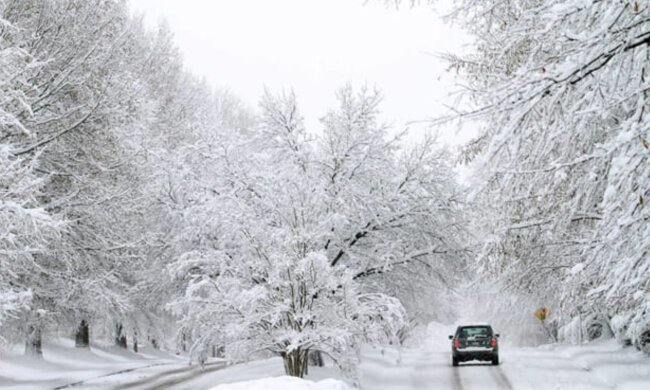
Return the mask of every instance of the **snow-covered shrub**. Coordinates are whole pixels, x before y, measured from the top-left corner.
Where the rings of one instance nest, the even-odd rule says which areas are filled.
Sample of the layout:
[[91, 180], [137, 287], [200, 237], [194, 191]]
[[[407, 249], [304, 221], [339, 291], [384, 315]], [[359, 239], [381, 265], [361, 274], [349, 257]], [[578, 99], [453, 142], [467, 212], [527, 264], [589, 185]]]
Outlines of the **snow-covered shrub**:
[[614, 316], [610, 319], [610, 325], [615, 337], [621, 344], [626, 345], [631, 345], [631, 341], [628, 334], [630, 315], [621, 313]]
[[637, 343], [636, 344], [639, 349], [643, 351], [647, 354], [650, 354], [650, 326], [646, 326], [645, 330], [640, 333], [637, 339]]
[[607, 318], [604, 318], [602, 314], [598, 313], [593, 313], [590, 315], [586, 315], [583, 321], [585, 330], [586, 338], [589, 342], [590, 341], [603, 338], [610, 338], [614, 336], [613, 332], [610, 326]]
[[619, 313], [610, 320], [611, 328], [617, 340], [624, 345], [633, 345], [637, 348], [645, 352], [650, 354], [650, 317], [648, 314], [649, 305], [641, 308], [636, 312]]
[[560, 327], [558, 333], [559, 341], [567, 343], [575, 344], [579, 344], [583, 339], [582, 330], [582, 324], [580, 316], [574, 316], [571, 320]]
[[629, 325], [628, 324], [627, 334], [631, 341], [636, 347], [638, 349], [650, 354], [650, 302], [648, 302], [642, 307], [641, 307], [630, 316]]
[[610, 338], [616, 335], [613, 325], [610, 321], [598, 313], [593, 313], [588, 315], [577, 315], [560, 327], [559, 332], [559, 340], [566, 343], [578, 344], [603, 338]]

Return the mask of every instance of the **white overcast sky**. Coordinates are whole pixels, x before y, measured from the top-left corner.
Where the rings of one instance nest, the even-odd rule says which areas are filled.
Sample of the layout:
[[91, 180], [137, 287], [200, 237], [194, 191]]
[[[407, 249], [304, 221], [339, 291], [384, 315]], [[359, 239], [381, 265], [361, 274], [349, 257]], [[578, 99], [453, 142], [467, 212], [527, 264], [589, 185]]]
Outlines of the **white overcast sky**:
[[[410, 121], [422, 121], [441, 113], [454, 76], [446, 71], [446, 65], [432, 55], [436, 53], [461, 50], [468, 41], [467, 36], [442, 21], [440, 5], [437, 11], [428, 6], [394, 8], [386, 6], [383, 1], [345, 0], [130, 0], [134, 12], [144, 13], [146, 23], [152, 27], [163, 20], [169, 25], [184, 56], [186, 66], [196, 75], [204, 77], [215, 87], [228, 89], [252, 106], [256, 105], [265, 86], [274, 91], [293, 89], [308, 127], [313, 131], [321, 128], [318, 119], [336, 104], [335, 91], [344, 84], [376, 86], [383, 92], [382, 118], [400, 130]], [[449, 133], [443, 135], [446, 143], [456, 143], [467, 137]], [[410, 125], [414, 138], [423, 132], [424, 124]]]

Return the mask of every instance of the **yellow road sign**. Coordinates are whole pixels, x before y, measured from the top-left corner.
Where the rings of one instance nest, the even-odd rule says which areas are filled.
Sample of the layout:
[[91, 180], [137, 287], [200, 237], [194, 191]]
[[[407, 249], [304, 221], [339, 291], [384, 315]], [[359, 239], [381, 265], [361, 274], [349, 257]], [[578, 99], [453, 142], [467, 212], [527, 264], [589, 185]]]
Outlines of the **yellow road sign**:
[[535, 311], [535, 316], [538, 320], [543, 321], [549, 316], [550, 312], [551, 311], [547, 308], [543, 307]]

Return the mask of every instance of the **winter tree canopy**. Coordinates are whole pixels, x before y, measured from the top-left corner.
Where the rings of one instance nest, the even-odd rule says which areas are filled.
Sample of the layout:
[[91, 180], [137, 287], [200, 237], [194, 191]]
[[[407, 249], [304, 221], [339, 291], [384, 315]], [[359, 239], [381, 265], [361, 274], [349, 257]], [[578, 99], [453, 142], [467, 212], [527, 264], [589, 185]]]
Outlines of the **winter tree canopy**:
[[650, 61], [649, 6], [641, 1], [527, 1], [509, 2], [468, 0], [458, 6], [456, 17], [468, 26], [477, 39], [474, 52], [466, 56], [448, 55], [451, 66], [464, 74], [469, 82], [464, 90], [466, 105], [458, 116], [484, 124], [479, 136], [465, 148], [465, 159], [473, 160], [477, 170], [473, 184], [476, 209], [488, 211], [477, 215], [483, 222], [482, 230], [488, 239], [482, 242], [481, 260], [485, 272], [500, 279], [506, 288], [528, 294], [557, 308], [562, 324], [568, 323], [574, 315], [595, 315], [613, 326], [615, 316], [623, 317], [630, 337], [637, 340], [648, 328], [648, 312], [650, 281], [650, 240], [648, 198], [650, 194], [648, 73]]
[[[141, 16], [131, 14], [127, 0], [0, 0], [0, 341], [4, 344], [25, 343], [25, 352], [39, 360], [44, 339], [75, 336], [75, 348], [86, 348], [99, 339], [136, 350], [144, 344], [202, 360], [208, 352], [238, 361], [273, 355], [282, 357], [287, 375], [305, 376], [310, 355], [323, 357], [354, 374], [362, 344], [400, 344], [417, 323], [457, 319], [459, 302], [472, 301], [477, 313], [537, 343], [553, 340], [572, 341], [575, 328], [593, 338], [607, 334], [642, 348], [650, 344], [650, 119], [650, 7], [645, 1], [549, 0], [461, 0], [450, 17], [475, 37], [469, 52], [442, 54], [462, 87], [451, 115], [439, 119], [440, 124], [458, 120], [477, 131], [477, 137], [457, 150], [444, 146], [432, 132], [414, 135], [382, 122], [382, 95], [375, 88], [343, 86], [317, 126], [307, 126], [293, 92], [266, 91], [255, 106], [222, 89], [214, 88], [187, 68], [169, 25], [147, 28]], [[531, 314], [542, 304], [552, 312], [547, 329], [538, 327]], [[469, 165], [469, 179], [457, 177], [456, 162]]]
[[261, 112], [257, 128], [219, 151], [215, 165], [222, 167], [216, 181], [206, 194], [210, 199], [205, 205], [204, 219], [195, 227], [210, 226], [209, 235], [200, 245], [183, 254], [169, 267], [172, 275], [187, 282], [186, 294], [171, 305], [184, 317], [183, 322], [207, 343], [225, 342], [227, 352], [235, 354], [263, 348], [284, 356], [288, 374], [301, 375], [309, 350], [322, 351], [344, 366], [351, 348], [359, 343], [393, 339], [406, 322], [405, 312], [398, 300], [382, 293], [365, 291], [365, 279], [413, 264], [438, 269], [442, 269], [443, 255], [461, 262], [463, 253], [454, 233], [461, 229], [452, 179], [442, 153], [430, 142], [409, 150], [401, 149], [397, 138], [389, 138], [377, 118], [380, 96], [375, 92], [364, 90], [357, 93], [347, 86], [338, 93], [340, 108], [330, 111], [323, 119], [325, 130], [322, 136], [312, 135], [305, 130], [294, 95], [265, 95], [260, 104]]

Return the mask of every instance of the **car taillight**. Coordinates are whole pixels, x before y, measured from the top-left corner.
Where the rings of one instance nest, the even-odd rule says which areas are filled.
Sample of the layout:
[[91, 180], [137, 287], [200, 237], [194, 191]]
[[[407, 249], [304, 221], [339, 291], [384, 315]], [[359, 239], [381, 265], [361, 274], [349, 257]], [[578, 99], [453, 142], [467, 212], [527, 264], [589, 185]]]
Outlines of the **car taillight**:
[[454, 339], [454, 346], [455, 348], [459, 348], [460, 346], [460, 344], [459, 339]]
[[491, 340], [491, 345], [492, 347], [496, 347], [497, 345], [497, 339], [493, 337]]

